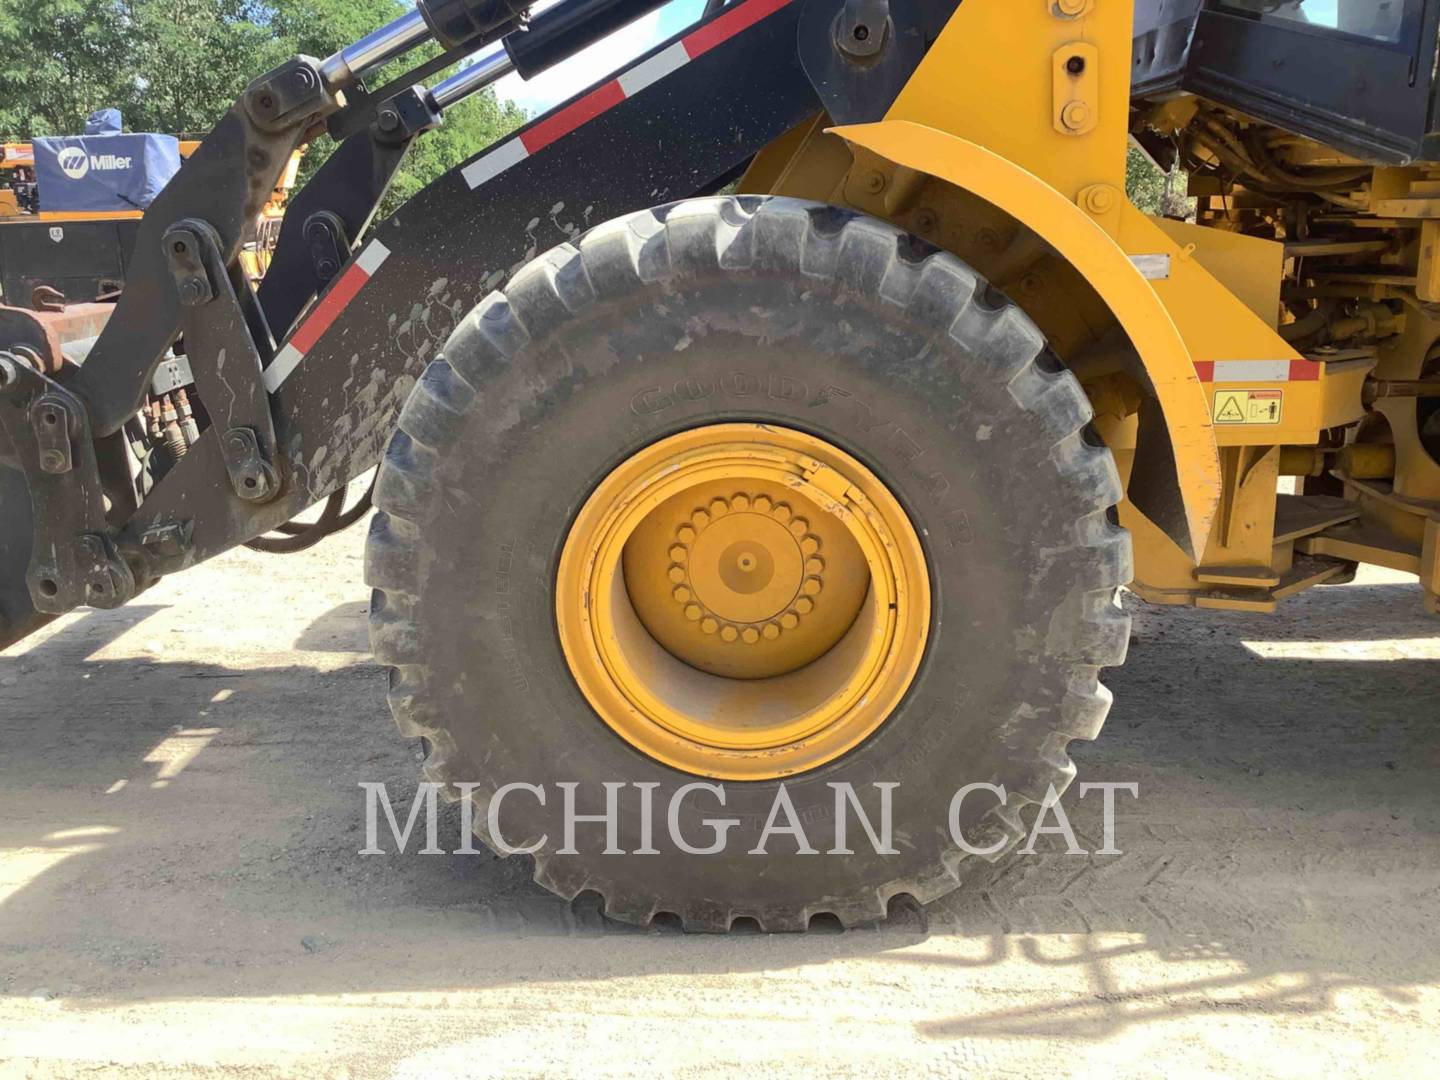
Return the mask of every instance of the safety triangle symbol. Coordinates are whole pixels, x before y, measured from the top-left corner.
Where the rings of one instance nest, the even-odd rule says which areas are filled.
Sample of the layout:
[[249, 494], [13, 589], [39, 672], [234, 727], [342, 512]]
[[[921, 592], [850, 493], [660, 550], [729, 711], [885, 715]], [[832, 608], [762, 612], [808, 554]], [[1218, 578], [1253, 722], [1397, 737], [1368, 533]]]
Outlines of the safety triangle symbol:
[[1240, 407], [1238, 396], [1229, 396], [1216, 416], [1216, 421], [1244, 422], [1244, 415]]

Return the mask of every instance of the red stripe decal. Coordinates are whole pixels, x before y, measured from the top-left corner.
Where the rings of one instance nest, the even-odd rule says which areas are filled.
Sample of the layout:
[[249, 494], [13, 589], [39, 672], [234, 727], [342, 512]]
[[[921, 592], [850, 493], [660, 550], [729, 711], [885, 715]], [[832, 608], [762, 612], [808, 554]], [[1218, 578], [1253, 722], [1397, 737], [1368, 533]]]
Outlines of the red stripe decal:
[[625, 95], [617, 79], [611, 79], [563, 109], [520, 134], [520, 138], [528, 153], [535, 153], [624, 100]]
[[1194, 367], [1197, 375], [1200, 381], [1205, 382], [1213, 382], [1215, 363], [1212, 361], [1194, 361]]
[[682, 39], [682, 43], [689, 57], [694, 59], [778, 10], [788, 5], [792, 0], [750, 0], [714, 20]]
[[307, 353], [314, 344], [329, 328], [344, 309], [370, 278], [358, 265], [352, 263], [350, 267], [316, 306], [312, 314], [296, 330], [288, 343], [302, 354]]

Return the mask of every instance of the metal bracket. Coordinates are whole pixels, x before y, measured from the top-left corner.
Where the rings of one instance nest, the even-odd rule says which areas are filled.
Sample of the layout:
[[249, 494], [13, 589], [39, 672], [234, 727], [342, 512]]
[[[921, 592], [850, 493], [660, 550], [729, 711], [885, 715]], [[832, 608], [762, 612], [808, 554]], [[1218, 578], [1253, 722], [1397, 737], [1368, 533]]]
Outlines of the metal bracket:
[[282, 338], [289, 333], [307, 303], [321, 290], [326, 282], [318, 279], [307, 226], [321, 214], [330, 214], [342, 224], [340, 236], [344, 241], [337, 267], [343, 267], [350, 257], [349, 243], [364, 234], [393, 175], [405, 157], [410, 141], [394, 142], [373, 126], [343, 141], [304, 187], [290, 200], [270, 265], [258, 288], [258, 296], [271, 329]]
[[334, 108], [335, 101], [325, 89], [317, 61], [307, 56], [296, 56], [251, 85], [242, 99], [252, 122], [263, 130], [279, 131], [295, 123], [296, 118]]
[[58, 615], [82, 604], [108, 608], [123, 605], [135, 593], [135, 580], [129, 565], [119, 556], [105, 517], [105, 503], [86, 412], [80, 401], [57, 383], [7, 353], [0, 353], [0, 426], [14, 447], [13, 463], [24, 473], [32, 502], [34, 537], [25, 581], [36, 611]]
[[407, 143], [421, 133], [434, 129], [442, 122], [442, 115], [429, 98], [420, 88], [411, 87], [384, 101], [376, 111], [374, 125], [377, 139], [397, 144]]
[[218, 234], [204, 221], [184, 219], [164, 231], [163, 244], [181, 304], [181, 327], [194, 383], [221, 442], [222, 453], [235, 495], [249, 502], [265, 502], [279, 494], [280, 478], [276, 466], [276, 440], [270, 404], [262, 379], [262, 361], [236, 289], [222, 262]]
[[248, 501], [265, 501], [278, 491], [278, 473], [262, 453], [253, 430], [246, 427], [232, 427], [222, 436], [222, 452], [237, 495]]
[[343, 221], [333, 211], [323, 210], [310, 215], [304, 222], [303, 234], [316, 280], [320, 288], [327, 284], [348, 260], [350, 253], [350, 243]]
[[844, 125], [881, 120], [923, 58], [928, 44], [924, 29], [929, 21], [926, 0], [805, 0], [798, 28], [798, 50], [804, 70], [834, 123]]
[[30, 408], [30, 417], [38, 452], [38, 463], [44, 472], [57, 475], [69, 472], [74, 466], [73, 439], [80, 429], [80, 420], [67, 400], [58, 395], [46, 392], [36, 399]]
[[1053, 122], [1055, 130], [1066, 135], [1078, 136], [1090, 133], [1098, 127], [1100, 105], [1099, 86], [1100, 54], [1098, 49], [1089, 43], [1077, 41], [1067, 44], [1055, 52], [1052, 59], [1053, 99]]

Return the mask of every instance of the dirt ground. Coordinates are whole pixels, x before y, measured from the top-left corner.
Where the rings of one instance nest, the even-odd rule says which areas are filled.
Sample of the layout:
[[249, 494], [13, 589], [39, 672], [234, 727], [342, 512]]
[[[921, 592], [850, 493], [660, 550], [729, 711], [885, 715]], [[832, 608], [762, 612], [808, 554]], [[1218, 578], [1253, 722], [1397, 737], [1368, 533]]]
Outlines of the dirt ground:
[[[1123, 856], [1065, 857], [1053, 843], [1035, 856], [974, 868], [967, 888], [927, 910], [902, 909], [876, 929], [785, 937], [700, 937], [608, 925], [591, 906], [562, 904], [531, 883], [522, 861], [479, 857], [362, 856], [362, 780], [383, 780], [407, 802], [417, 779], [416, 747], [394, 733], [366, 646], [360, 528], [300, 557], [237, 553], [163, 584], [123, 611], [75, 613], [0, 658], [0, 1075], [292, 1075], [296, 1076], [829, 1074], [834, 1075], [1428, 1075], [1440, 1051], [1440, 622], [1425, 619], [1414, 584], [1382, 572], [1296, 598], [1277, 618], [1134, 608], [1131, 663], [1108, 679], [1118, 698], [1105, 736], [1077, 753], [1083, 779], [1139, 782], [1140, 800], [1121, 800], [1116, 829]], [[1066, 799], [1088, 848], [1099, 847], [1099, 801]]]

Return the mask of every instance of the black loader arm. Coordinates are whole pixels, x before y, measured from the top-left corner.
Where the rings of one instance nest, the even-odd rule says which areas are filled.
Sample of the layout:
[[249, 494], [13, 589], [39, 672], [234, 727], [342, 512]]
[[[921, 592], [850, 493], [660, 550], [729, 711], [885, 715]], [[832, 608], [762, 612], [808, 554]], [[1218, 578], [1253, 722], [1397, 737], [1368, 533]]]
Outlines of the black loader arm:
[[[375, 210], [412, 140], [442, 121], [443, 111], [512, 69], [532, 75], [656, 6], [659, 0], [566, 0], [520, 27], [521, 0], [434, 0], [330, 59], [296, 58], [251, 85], [145, 215], [125, 293], [86, 362], [51, 377], [24, 358], [0, 351], [0, 648], [79, 603], [115, 607], [157, 579], [278, 528], [375, 465], [414, 382], [459, 321], [479, 300], [537, 254], [621, 213], [717, 189], [739, 173], [759, 149], [824, 108], [834, 115], [881, 115], [910, 72], [955, 5], [906, 0], [744, 0], [710, 11], [700, 22], [437, 179], [387, 220], [373, 224]], [[289, 155], [324, 123], [342, 144], [290, 204], [267, 276], [256, 292], [238, 270], [237, 255]], [[132, 463], [159, 385], [172, 385], [177, 367], [194, 406], [195, 438], [160, 470]], [[915, 32], [883, 36], [906, 44], [902, 54], [859, 57], [853, 78], [831, 57], [837, 27], [880, 16]], [[374, 91], [359, 80], [365, 72], [434, 37], [443, 56]], [[61, 409], [69, 456], [64, 469], [46, 469], [42, 407]], [[486, 48], [465, 68], [429, 89], [418, 82], [462, 54]]]

